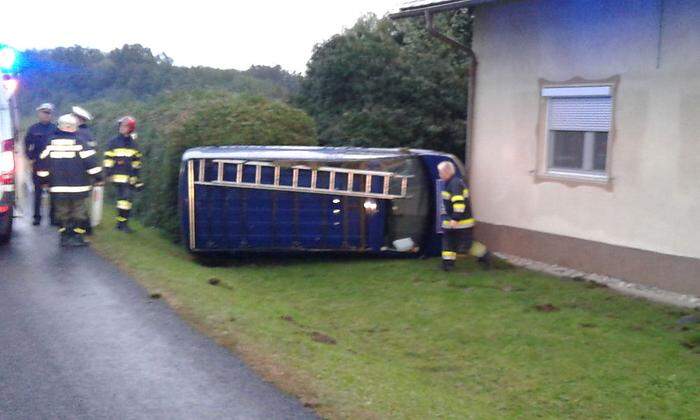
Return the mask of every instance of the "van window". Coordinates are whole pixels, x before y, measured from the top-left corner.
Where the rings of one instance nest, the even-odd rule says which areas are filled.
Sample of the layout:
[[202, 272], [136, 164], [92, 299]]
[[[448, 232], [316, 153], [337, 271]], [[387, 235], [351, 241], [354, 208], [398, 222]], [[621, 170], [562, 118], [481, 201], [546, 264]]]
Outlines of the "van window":
[[387, 213], [386, 246], [393, 247], [393, 242], [400, 239], [411, 238], [417, 246], [421, 244], [428, 229], [430, 210], [430, 188], [428, 184], [426, 171], [421, 161], [415, 157], [408, 158], [380, 160], [378, 170], [392, 172], [398, 175], [405, 175], [410, 177], [408, 181], [407, 195], [406, 199], [399, 199], [391, 200]]

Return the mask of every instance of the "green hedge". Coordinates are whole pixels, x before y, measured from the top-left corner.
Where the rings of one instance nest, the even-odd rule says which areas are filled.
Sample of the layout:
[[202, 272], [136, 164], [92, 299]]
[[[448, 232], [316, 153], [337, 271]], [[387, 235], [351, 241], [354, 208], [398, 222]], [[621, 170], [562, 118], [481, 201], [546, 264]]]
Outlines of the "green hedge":
[[204, 92], [166, 94], [148, 102], [128, 102], [116, 103], [104, 101], [94, 102], [85, 106], [95, 114], [93, 129], [103, 151], [109, 139], [116, 135], [116, 118], [126, 114], [132, 115], [138, 120], [139, 145], [144, 154], [144, 166], [141, 174], [146, 186], [136, 199], [134, 213], [144, 224], [159, 228], [174, 239], [179, 237], [179, 224], [177, 210], [177, 181], [182, 153], [189, 148], [201, 146], [228, 145], [317, 145], [314, 122], [306, 113], [281, 102], [258, 97], [242, 96], [227, 93]]

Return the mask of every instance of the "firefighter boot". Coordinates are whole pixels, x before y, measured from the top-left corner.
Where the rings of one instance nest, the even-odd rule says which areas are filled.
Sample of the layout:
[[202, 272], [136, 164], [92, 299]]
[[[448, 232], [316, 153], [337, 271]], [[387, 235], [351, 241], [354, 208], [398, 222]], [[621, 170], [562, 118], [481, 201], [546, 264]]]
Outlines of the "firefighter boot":
[[70, 246], [75, 247], [83, 247], [88, 245], [83, 236], [85, 236], [83, 234], [75, 233], [71, 236], [71, 239]]
[[483, 270], [490, 270], [492, 267], [492, 257], [491, 253], [487, 251], [484, 255], [477, 260], [479, 264]]
[[63, 228], [59, 230], [60, 234], [60, 246], [62, 247], [68, 247], [71, 241], [71, 233], [67, 229]]
[[133, 233], [133, 230], [129, 227], [128, 222], [124, 221], [119, 221], [116, 226], [116, 230], [118, 230], [122, 232], [130, 234], [131, 233]]
[[455, 261], [453, 260], [442, 259], [442, 267], [443, 271], [448, 272], [453, 270], [455, 265]]

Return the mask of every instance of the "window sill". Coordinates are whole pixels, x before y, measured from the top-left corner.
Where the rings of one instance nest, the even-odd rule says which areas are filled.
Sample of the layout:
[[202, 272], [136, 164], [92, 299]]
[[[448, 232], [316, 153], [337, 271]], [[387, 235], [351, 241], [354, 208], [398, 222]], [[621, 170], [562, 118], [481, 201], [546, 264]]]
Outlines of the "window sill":
[[606, 174], [587, 173], [563, 170], [549, 170], [545, 172], [536, 174], [536, 180], [544, 182], [545, 181], [557, 181], [571, 185], [590, 185], [606, 187], [607, 189], [611, 188], [613, 178]]

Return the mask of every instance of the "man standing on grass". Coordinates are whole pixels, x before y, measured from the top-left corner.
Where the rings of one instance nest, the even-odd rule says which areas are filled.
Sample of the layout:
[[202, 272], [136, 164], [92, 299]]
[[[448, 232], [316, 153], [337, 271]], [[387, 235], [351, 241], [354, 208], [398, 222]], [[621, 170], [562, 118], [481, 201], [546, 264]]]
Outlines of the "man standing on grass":
[[468, 248], [471, 255], [477, 257], [480, 264], [486, 269], [491, 267], [490, 254], [484, 245], [473, 240], [473, 229], [475, 221], [472, 215], [471, 206], [469, 202], [469, 190], [464, 182], [456, 173], [455, 165], [448, 161], [442, 161], [438, 166], [439, 175], [444, 184], [444, 188], [441, 192], [445, 214], [442, 223], [443, 232], [442, 259], [443, 270], [448, 271], [453, 270], [459, 250], [463, 247]]
[[83, 236], [86, 232], [85, 227], [88, 222], [88, 215], [86, 199], [92, 189], [93, 183], [102, 184], [102, 169], [97, 160], [96, 151], [77, 137], [78, 121], [73, 115], [68, 114], [60, 117], [58, 121], [58, 131], [50, 138], [46, 149], [39, 155], [39, 165], [37, 173], [44, 185], [48, 185], [52, 201], [55, 207], [55, 216], [60, 226], [59, 231], [61, 235], [60, 246], [86, 246]]
[[104, 164], [110, 180], [116, 188], [118, 214], [116, 229], [126, 233], [131, 233], [132, 231], [128, 224], [129, 217], [133, 202], [134, 192], [143, 188], [143, 184], [139, 178], [142, 155], [138, 148], [136, 141], [137, 136], [135, 132], [136, 126], [136, 120], [130, 116], [125, 116], [118, 120], [118, 128], [119, 134], [109, 142], [105, 155]]

